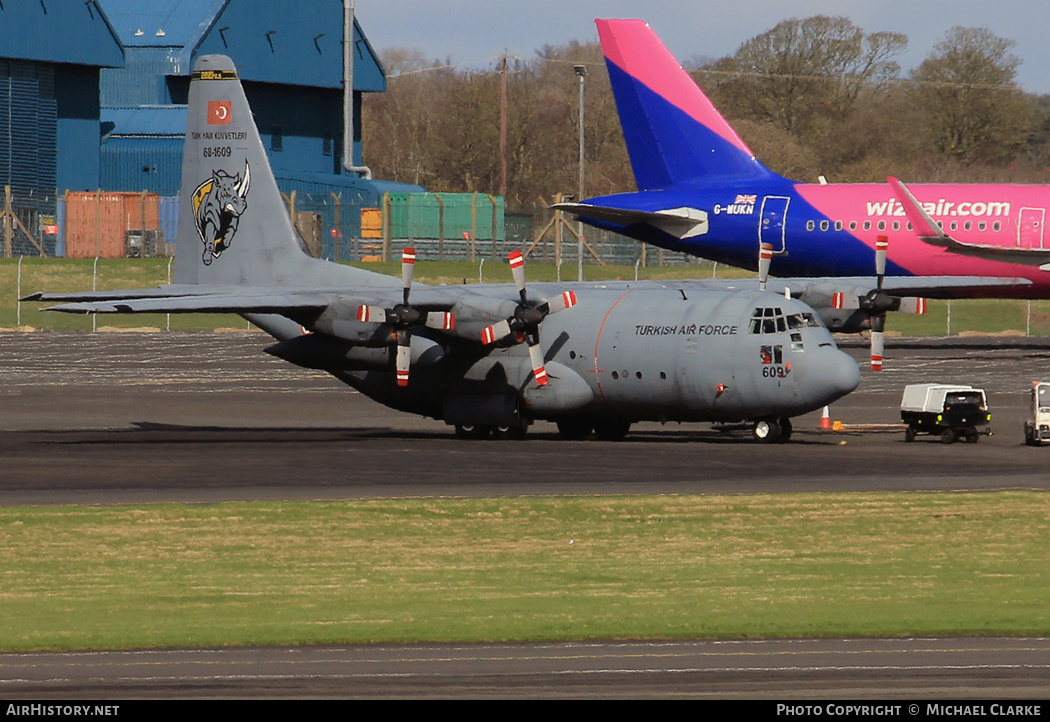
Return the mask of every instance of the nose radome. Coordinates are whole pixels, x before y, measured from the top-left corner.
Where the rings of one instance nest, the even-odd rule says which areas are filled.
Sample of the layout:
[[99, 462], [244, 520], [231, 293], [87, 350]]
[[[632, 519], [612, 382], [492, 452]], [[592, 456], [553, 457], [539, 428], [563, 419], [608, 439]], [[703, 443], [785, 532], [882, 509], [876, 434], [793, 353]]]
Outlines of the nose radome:
[[840, 398], [852, 392], [858, 387], [860, 380], [860, 370], [856, 361], [844, 352], [837, 350], [835, 354], [830, 354], [830, 364], [829, 378], [836, 393], [836, 398]]
[[815, 396], [824, 398], [820, 405], [828, 404], [848, 394], [856, 389], [860, 380], [860, 370], [858, 364], [847, 354], [837, 349], [823, 349], [815, 369], [814, 367], [808, 377], [814, 386], [812, 390]]

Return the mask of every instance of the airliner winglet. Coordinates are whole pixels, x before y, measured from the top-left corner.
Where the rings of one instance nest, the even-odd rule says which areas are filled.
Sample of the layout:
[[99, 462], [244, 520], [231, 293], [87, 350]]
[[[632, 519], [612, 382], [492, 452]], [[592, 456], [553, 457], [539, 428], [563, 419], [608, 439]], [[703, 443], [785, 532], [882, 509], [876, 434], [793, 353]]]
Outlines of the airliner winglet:
[[898, 178], [888, 177], [887, 181], [893, 188], [920, 240], [931, 245], [942, 247], [951, 252], [973, 257], [1039, 266], [1041, 270], [1050, 271], [1050, 250], [1026, 248], [1012, 248], [980, 244], [963, 243], [946, 234], [922, 207], [907, 187]]
[[943, 232], [944, 231], [922, 207], [907, 187], [898, 179], [894, 177], [887, 177], [887, 181], [894, 190], [904, 209], [918, 237], [925, 242], [933, 245], [950, 248], [954, 245], [963, 245]]

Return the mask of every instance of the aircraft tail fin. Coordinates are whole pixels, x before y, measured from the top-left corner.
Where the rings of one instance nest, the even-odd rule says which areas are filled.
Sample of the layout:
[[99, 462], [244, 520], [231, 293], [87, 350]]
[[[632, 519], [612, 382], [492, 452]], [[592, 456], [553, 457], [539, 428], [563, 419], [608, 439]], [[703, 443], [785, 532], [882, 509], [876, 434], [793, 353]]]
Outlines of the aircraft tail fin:
[[616, 19], [597, 19], [596, 23], [634, 173], [639, 190], [662, 189], [679, 182], [691, 181], [700, 183], [780, 178], [758, 161], [750, 149], [716, 109], [651, 28], [642, 20]]
[[383, 285], [378, 274], [313, 258], [304, 251], [285, 208], [233, 61], [223, 55], [206, 55], [196, 61], [190, 86], [182, 174], [181, 200], [174, 283], [216, 286], [303, 286]]

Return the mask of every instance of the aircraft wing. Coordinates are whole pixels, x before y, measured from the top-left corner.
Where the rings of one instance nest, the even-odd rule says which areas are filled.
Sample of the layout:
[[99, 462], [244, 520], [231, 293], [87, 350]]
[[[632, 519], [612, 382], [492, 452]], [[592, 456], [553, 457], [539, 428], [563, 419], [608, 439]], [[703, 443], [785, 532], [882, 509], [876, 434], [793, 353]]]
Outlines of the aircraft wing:
[[[315, 289], [284, 287], [215, 287], [188, 285], [110, 292], [58, 293], [36, 293], [21, 299], [25, 301], [53, 302], [60, 304], [43, 309], [68, 313], [242, 313], [296, 315], [306, 312], [321, 312], [341, 298], [353, 297], [353, 303], [393, 306], [402, 300], [402, 288]], [[446, 310], [454, 305], [461, 295], [440, 288], [426, 288], [417, 290], [414, 303], [424, 310]]]
[[898, 178], [888, 177], [887, 179], [903, 206], [911, 224], [920, 240], [931, 245], [942, 247], [951, 252], [969, 256], [1012, 263], [1040, 266], [1041, 270], [1050, 270], [1050, 250], [1038, 249], [1012, 248], [983, 244], [964, 243], [947, 234], [923, 208], [907, 187]]
[[708, 230], [708, 217], [706, 212], [698, 209], [685, 207], [654, 211], [645, 211], [596, 205], [585, 203], [560, 203], [549, 206], [555, 210], [565, 211], [577, 216], [626, 226], [641, 223], [647, 223], [681, 239], [705, 234]]
[[[889, 296], [900, 297], [920, 296], [925, 298], [942, 299], [969, 298], [980, 296], [982, 291], [1013, 289], [1020, 291], [1033, 284], [1029, 279], [1010, 277], [951, 276], [913, 276], [909, 277], [885, 277], [882, 291]], [[818, 277], [768, 278], [767, 289], [773, 292], [782, 292], [786, 287], [793, 298], [799, 298], [811, 306], [820, 306], [823, 299], [837, 293], [853, 293], [864, 296], [877, 286], [876, 277], [852, 276], [848, 277]], [[714, 285], [725, 289], [757, 287], [758, 279], [699, 280], [708, 287]]]

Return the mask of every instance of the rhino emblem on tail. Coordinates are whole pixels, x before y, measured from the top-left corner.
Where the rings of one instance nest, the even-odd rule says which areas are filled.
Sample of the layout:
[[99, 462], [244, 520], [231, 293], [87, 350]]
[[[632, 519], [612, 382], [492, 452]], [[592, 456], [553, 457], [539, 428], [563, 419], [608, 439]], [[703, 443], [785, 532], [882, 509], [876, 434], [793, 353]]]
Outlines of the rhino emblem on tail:
[[240, 217], [247, 208], [247, 196], [250, 185], [250, 167], [246, 161], [243, 175], [232, 176], [223, 170], [212, 171], [212, 177], [199, 184], [193, 193], [191, 201], [197, 231], [204, 245], [203, 264], [209, 265], [225, 250], [229, 248], [238, 226]]

